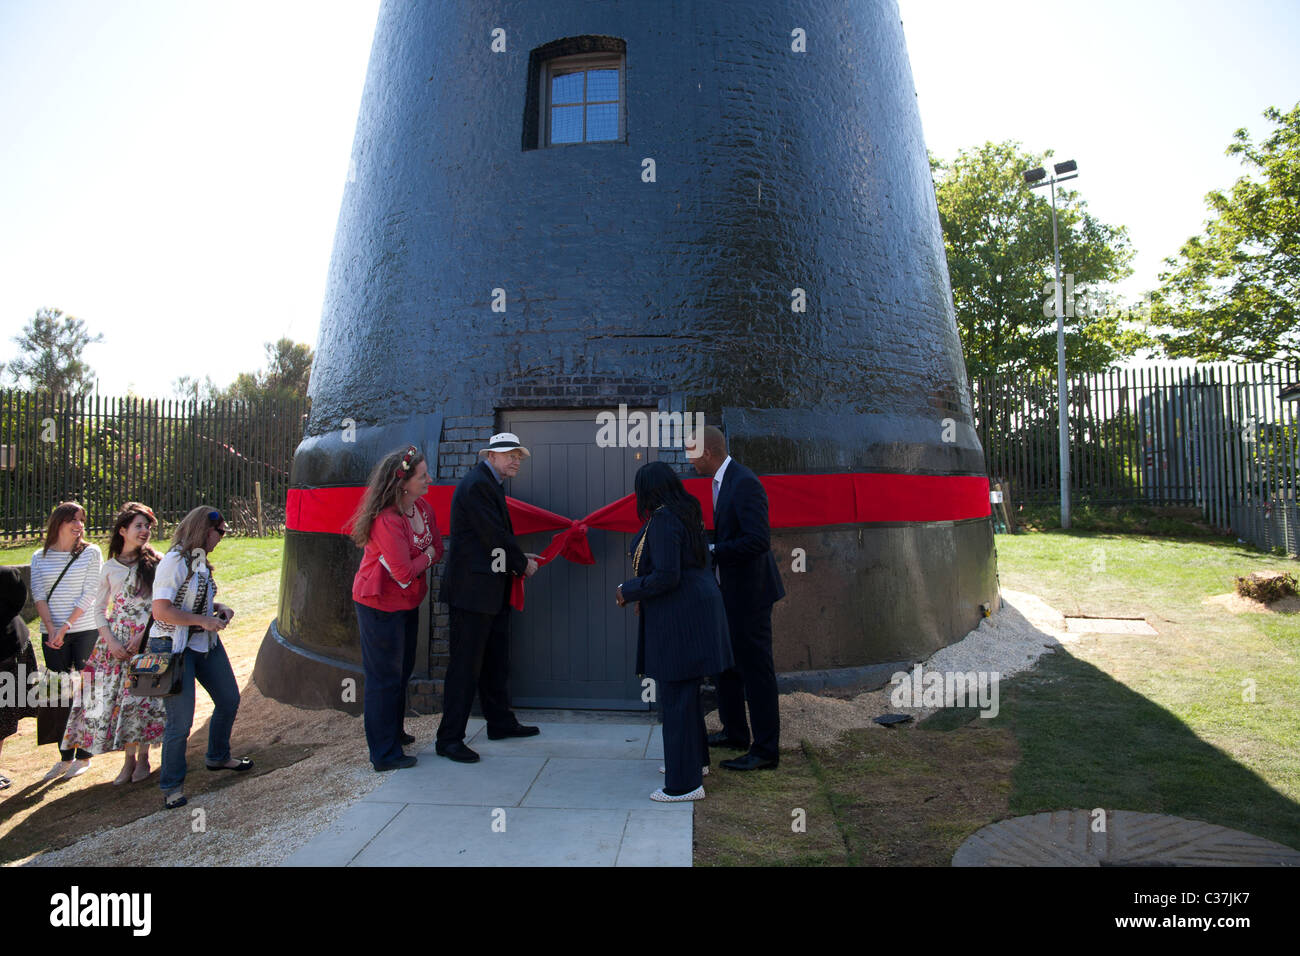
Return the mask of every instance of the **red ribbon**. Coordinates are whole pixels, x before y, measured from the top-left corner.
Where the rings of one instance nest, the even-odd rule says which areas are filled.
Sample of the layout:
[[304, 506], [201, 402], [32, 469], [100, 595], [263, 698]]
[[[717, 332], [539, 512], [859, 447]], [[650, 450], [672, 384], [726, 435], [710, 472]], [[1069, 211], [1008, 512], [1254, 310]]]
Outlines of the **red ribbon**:
[[[939, 522], [984, 518], [990, 515], [988, 478], [981, 476], [938, 476], [874, 473], [819, 475], [775, 475], [761, 478], [769, 500], [769, 521], [772, 528], [814, 527], [843, 524]], [[577, 564], [595, 564], [586, 533], [591, 528], [630, 533], [640, 528], [633, 495], [627, 495], [576, 521], [507, 496], [507, 504], [516, 535], [559, 530], [537, 561], [542, 566], [558, 556]], [[285, 524], [289, 530], [343, 534], [365, 491], [361, 486], [288, 490]], [[425, 498], [433, 508], [441, 530], [450, 528], [450, 507], [455, 485], [432, 485]], [[684, 479], [685, 488], [700, 501], [707, 529], [713, 527], [711, 480], [707, 478]], [[512, 583], [512, 606], [523, 610], [524, 577], [516, 575]]]

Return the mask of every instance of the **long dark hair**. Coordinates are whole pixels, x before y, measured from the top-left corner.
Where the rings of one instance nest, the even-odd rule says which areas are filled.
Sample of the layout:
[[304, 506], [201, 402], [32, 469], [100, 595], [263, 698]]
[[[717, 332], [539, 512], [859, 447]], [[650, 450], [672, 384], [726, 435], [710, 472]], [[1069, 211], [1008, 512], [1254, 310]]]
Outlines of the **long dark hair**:
[[349, 524], [351, 538], [358, 547], [365, 547], [369, 540], [371, 527], [375, 519], [384, 509], [396, 505], [402, 491], [402, 484], [413, 476], [418, 465], [426, 459], [416, 446], [410, 445], [387, 454], [373, 469], [361, 501]]
[[707, 547], [701, 507], [697, 499], [687, 492], [681, 480], [667, 463], [659, 461], [651, 461], [639, 468], [634, 479], [634, 487], [638, 516], [645, 522], [659, 507], [664, 507], [678, 518], [685, 528], [691, 553], [700, 567], [706, 564]]
[[[129, 501], [124, 504], [114, 520], [109, 547], [109, 558], [115, 557], [121, 553], [125, 545], [123, 532], [134, 520], [137, 515], [145, 517], [152, 532], [156, 525], [156, 517], [150, 508], [138, 502]], [[137, 593], [151, 592], [156, 568], [162, 556], [156, 549], [147, 543], [141, 547], [138, 557]]]

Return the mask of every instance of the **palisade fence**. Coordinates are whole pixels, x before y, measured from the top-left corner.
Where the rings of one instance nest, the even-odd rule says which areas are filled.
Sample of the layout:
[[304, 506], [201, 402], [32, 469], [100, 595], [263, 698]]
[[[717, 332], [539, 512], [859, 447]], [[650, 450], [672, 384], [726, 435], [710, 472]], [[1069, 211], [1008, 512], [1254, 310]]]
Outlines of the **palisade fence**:
[[87, 531], [106, 532], [124, 500], [138, 500], [150, 506], [168, 531], [192, 508], [203, 503], [220, 509], [230, 526], [240, 533], [256, 533], [258, 482], [265, 529], [282, 530], [292, 454], [303, 436], [308, 401], [205, 401], [61, 396], [11, 389], [0, 391], [0, 540], [43, 535], [51, 509], [62, 500], [77, 500], [87, 508]]
[[[1216, 364], [1160, 366], [1069, 376], [1071, 503], [1198, 506], [1209, 524], [1267, 549], [1282, 548], [1297, 555], [1297, 489], [1300, 472], [1300, 364], [1269, 363], [1244, 365]], [[989, 478], [1008, 482], [1015, 502], [1059, 503], [1056, 375], [981, 377], [971, 382], [977, 430], [983, 444]]]

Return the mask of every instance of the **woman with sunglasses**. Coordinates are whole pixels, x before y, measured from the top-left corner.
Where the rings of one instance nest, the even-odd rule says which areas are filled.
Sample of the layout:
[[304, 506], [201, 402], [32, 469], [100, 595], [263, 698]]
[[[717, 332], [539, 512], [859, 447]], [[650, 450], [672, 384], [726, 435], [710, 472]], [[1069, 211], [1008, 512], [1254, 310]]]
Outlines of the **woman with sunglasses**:
[[[98, 546], [84, 540], [86, 512], [78, 502], [68, 501], [58, 505], [51, 514], [43, 549], [35, 552], [31, 560], [31, 591], [41, 623], [43, 656], [48, 674], [71, 674], [81, 670], [90, 656], [98, 636], [91, 608], [98, 588], [102, 554]], [[54, 698], [55, 685], [50, 684], [50, 700], [39, 709], [37, 717], [38, 744], [59, 743], [63, 740], [72, 701], [64, 701], [61, 684], [58, 698]], [[79, 776], [89, 768], [91, 752], [78, 748], [65, 749], [60, 746], [60, 759], [44, 777], [45, 781]]]
[[166, 808], [182, 807], [187, 801], [182, 789], [187, 770], [186, 750], [193, 719], [196, 682], [205, 688], [213, 702], [205, 764], [209, 770], [249, 771], [254, 765], [248, 758], [231, 758], [230, 736], [240, 700], [239, 689], [219, 635], [233, 617], [233, 609], [214, 601], [217, 588], [208, 556], [218, 546], [227, 529], [219, 511], [202, 506], [191, 510], [175, 529], [172, 547], [160, 562], [154, 576], [152, 611], [154, 620], [147, 639], [169, 641], [172, 654], [183, 654], [181, 693], [164, 699], [166, 722], [163, 738], [160, 784]]
[[156, 519], [151, 509], [139, 502], [126, 502], [113, 522], [108, 556], [101, 573], [93, 610], [99, 636], [83, 672], [83, 696], [72, 707], [63, 741], [64, 748], [77, 747], [94, 754], [124, 751], [124, 764], [113, 784], [142, 781], [151, 775], [149, 745], [163, 735], [165, 715], [163, 700], [127, 694], [128, 661], [141, 651], [150, 610], [154, 576], [162, 556], [148, 544]]
[[413, 767], [418, 758], [406, 755], [401, 745], [415, 742], [403, 729], [407, 684], [413, 671], [417, 641], [419, 609], [426, 593], [425, 572], [443, 557], [444, 547], [433, 510], [424, 499], [430, 484], [426, 461], [417, 447], [413, 445], [386, 455], [373, 470], [361, 502], [351, 522], [351, 538], [364, 552], [351, 589], [359, 625], [364, 677], [364, 726], [371, 762], [377, 772]]

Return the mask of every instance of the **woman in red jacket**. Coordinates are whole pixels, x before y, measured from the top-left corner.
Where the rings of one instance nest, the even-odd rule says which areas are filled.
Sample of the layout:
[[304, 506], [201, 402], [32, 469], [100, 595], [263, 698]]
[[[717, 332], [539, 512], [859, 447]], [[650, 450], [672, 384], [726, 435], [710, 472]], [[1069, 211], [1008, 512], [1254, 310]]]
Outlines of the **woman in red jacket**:
[[442, 558], [444, 547], [432, 508], [423, 500], [430, 483], [425, 457], [414, 445], [387, 455], [371, 474], [365, 493], [351, 524], [351, 538], [365, 550], [351, 590], [359, 624], [365, 681], [363, 713], [370, 758], [376, 772], [415, 766], [417, 757], [405, 755], [401, 745], [415, 741], [403, 728], [407, 684], [413, 671], [420, 605], [426, 593], [425, 571]]

